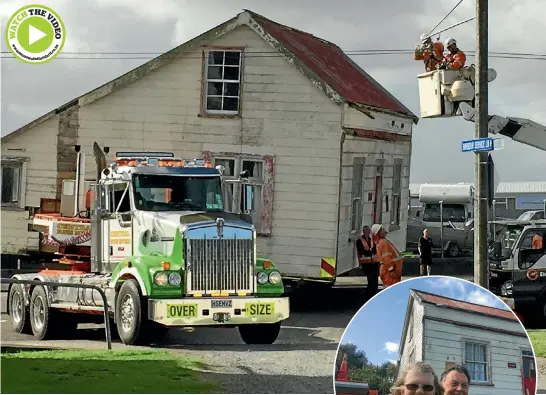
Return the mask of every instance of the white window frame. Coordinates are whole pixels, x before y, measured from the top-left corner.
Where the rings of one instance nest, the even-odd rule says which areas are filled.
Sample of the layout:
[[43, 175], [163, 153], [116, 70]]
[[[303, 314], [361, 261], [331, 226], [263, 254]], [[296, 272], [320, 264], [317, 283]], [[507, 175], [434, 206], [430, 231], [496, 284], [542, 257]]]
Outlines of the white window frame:
[[7, 167], [17, 169], [18, 173], [17, 182], [18, 182], [17, 189], [15, 193], [15, 198], [12, 202], [1, 203], [2, 209], [24, 209], [26, 204], [26, 187], [28, 163], [28, 158], [24, 158], [11, 156], [7, 156], [1, 155], [1, 169], [0, 178], [3, 184], [3, 169]]
[[[364, 189], [366, 162], [366, 157], [354, 157], [352, 167], [353, 171], [352, 178], [351, 207], [350, 211], [351, 213], [350, 218], [351, 234], [358, 234], [362, 228], [363, 214]], [[355, 208], [355, 202], [356, 204], [356, 211]]]
[[[476, 339], [468, 338], [461, 338], [462, 354], [462, 360], [463, 364], [469, 371], [471, 376], [471, 380], [470, 384], [481, 384], [492, 385], [492, 379], [491, 356], [491, 346], [490, 342]], [[485, 347], [486, 357], [485, 355], [486, 363], [485, 361], [486, 369], [486, 381], [476, 380], [472, 380], [472, 371], [468, 368], [467, 363], [479, 363], [483, 364], [485, 362], [475, 361], [467, 361], [466, 352], [466, 344], [473, 344], [483, 346]]]
[[[219, 48], [211, 47], [204, 51], [204, 69], [203, 74], [204, 78], [203, 93], [202, 101], [203, 101], [202, 107], [205, 114], [218, 115], [236, 115], [240, 114], [242, 93], [242, 79], [243, 57], [244, 51], [240, 48]], [[237, 83], [239, 86], [239, 90], [237, 98], [238, 102], [237, 110], [209, 110], [207, 107], [207, 100], [209, 96], [220, 97], [222, 98], [222, 108], [224, 97], [235, 98], [235, 96], [225, 96], [223, 90], [221, 95], [209, 95], [208, 88], [208, 83]], [[209, 64], [209, 54], [219, 52], [223, 53], [222, 76], [223, 77], [223, 71], [226, 67], [231, 68], [239, 67], [239, 71], [238, 80], [215, 79], [209, 78], [208, 74], [209, 66], [221, 66], [217, 65]], [[240, 56], [238, 65], [225, 65], [225, 52], [237, 52]]]
[[224, 180], [237, 180], [239, 175], [242, 171], [244, 162], [256, 162], [261, 163], [261, 177], [251, 177], [248, 179], [248, 183], [233, 183], [233, 200], [228, 207], [232, 208], [234, 203], [240, 205], [242, 194], [244, 191], [244, 185], [251, 185], [255, 187], [259, 187], [258, 200], [260, 204], [258, 208], [254, 207], [254, 212], [252, 215], [253, 223], [258, 233], [259, 233], [262, 226], [263, 191], [265, 180], [265, 167], [266, 163], [261, 155], [239, 154], [241, 155], [227, 154], [220, 154], [216, 155], [212, 152], [212, 161], [214, 166], [216, 166], [216, 161], [221, 160], [234, 160], [234, 174], [231, 176], [224, 176]]
[[[392, 193], [390, 205], [390, 220], [391, 230], [400, 226], [402, 212], [401, 207], [402, 185], [403, 158], [395, 158], [393, 166]], [[398, 176], [397, 173], [397, 168], [399, 167]]]

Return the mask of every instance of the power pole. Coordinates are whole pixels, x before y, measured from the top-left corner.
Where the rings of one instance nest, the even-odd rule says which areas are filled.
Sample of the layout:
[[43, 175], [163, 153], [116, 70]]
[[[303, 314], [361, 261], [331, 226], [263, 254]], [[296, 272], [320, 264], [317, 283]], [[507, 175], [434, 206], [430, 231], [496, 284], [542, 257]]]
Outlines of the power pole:
[[[488, 152], [475, 152], [475, 174], [476, 194], [474, 228], [474, 283], [488, 289], [488, 245], [487, 241], [488, 217]], [[477, 138], [488, 138], [488, 13], [488, 0], [476, 0], [477, 27], [476, 48], [476, 110], [475, 133]]]

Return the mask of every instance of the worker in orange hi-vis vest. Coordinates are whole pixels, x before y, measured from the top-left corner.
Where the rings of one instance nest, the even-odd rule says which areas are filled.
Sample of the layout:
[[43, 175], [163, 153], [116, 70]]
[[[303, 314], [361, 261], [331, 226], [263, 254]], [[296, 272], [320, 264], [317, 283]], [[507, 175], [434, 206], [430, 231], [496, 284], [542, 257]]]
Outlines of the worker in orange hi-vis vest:
[[440, 66], [442, 68], [450, 70], [457, 70], [465, 67], [466, 57], [465, 53], [458, 48], [456, 39], [451, 38], [445, 41], [445, 48], [450, 52], [444, 58]]
[[432, 42], [432, 38], [427, 36], [423, 33], [421, 36], [421, 44], [415, 49], [414, 56], [414, 60], [423, 61], [427, 72], [435, 70], [442, 61], [444, 57], [444, 46], [441, 41]]
[[371, 229], [374, 237], [374, 242], [376, 246], [377, 255], [379, 259], [380, 263], [379, 275], [385, 287], [393, 285], [401, 281], [403, 260], [400, 253], [390, 241], [386, 239], [387, 232], [383, 226], [379, 224], [374, 224]]
[[536, 234], [532, 239], [532, 249], [542, 249], [543, 247], [543, 239], [541, 235], [540, 234]]

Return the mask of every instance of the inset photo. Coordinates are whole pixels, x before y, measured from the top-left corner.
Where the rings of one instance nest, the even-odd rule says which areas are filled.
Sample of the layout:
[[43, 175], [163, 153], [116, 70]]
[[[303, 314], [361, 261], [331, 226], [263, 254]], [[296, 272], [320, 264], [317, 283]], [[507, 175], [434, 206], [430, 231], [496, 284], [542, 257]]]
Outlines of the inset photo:
[[536, 360], [531, 342], [525, 329], [513, 311], [500, 299], [489, 291], [473, 283], [459, 278], [440, 276], [428, 276], [407, 280], [387, 288], [369, 301], [357, 312], [343, 334], [337, 354], [334, 370], [335, 394], [375, 395], [535, 395], [537, 386]]

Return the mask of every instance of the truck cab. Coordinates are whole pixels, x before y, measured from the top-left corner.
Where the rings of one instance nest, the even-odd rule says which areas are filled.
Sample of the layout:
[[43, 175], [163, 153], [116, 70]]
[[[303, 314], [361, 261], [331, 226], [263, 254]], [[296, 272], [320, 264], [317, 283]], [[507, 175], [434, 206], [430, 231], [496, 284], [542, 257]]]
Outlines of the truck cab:
[[536, 309], [540, 307], [543, 318], [546, 318], [544, 307], [545, 300], [546, 282], [543, 278], [546, 274], [546, 256], [543, 241], [546, 237], [546, 221], [493, 221], [495, 226], [504, 226], [496, 234], [497, 239], [493, 243], [489, 258], [489, 270], [490, 274], [489, 287], [491, 292], [501, 297], [510, 299], [515, 311], [526, 320], [536, 318]]

